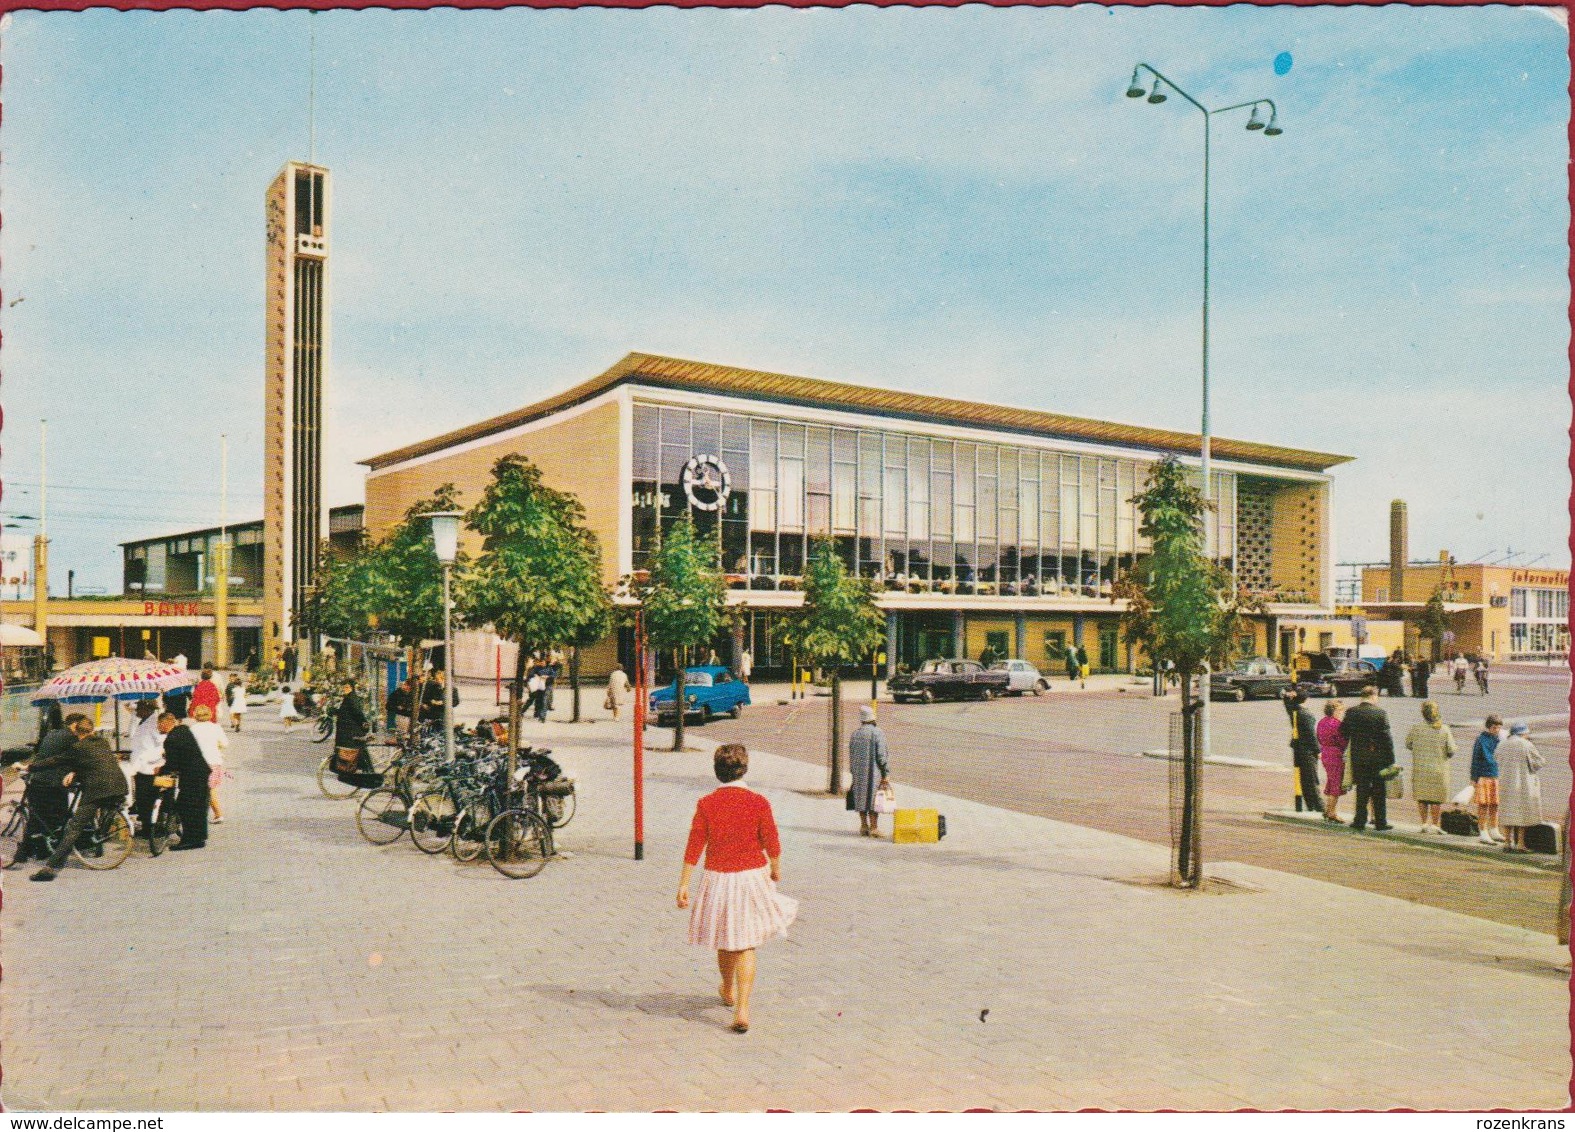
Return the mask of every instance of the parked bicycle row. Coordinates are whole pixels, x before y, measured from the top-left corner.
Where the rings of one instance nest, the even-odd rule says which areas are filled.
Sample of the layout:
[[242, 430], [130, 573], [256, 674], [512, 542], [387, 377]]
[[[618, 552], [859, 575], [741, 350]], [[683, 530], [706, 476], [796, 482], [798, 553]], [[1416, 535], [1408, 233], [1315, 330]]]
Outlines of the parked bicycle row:
[[515, 879], [537, 875], [557, 852], [552, 834], [573, 819], [576, 802], [574, 786], [546, 749], [521, 748], [512, 781], [508, 775], [506, 733], [498, 722], [484, 721], [473, 730], [455, 728], [455, 752], [451, 759], [440, 726], [427, 727], [391, 746], [365, 743], [338, 747], [316, 767], [318, 789], [329, 798], [358, 800], [354, 815], [359, 833], [375, 845], [392, 845], [408, 835], [416, 848], [432, 856], [447, 852], [461, 862], [477, 861], [484, 855], [497, 871]]

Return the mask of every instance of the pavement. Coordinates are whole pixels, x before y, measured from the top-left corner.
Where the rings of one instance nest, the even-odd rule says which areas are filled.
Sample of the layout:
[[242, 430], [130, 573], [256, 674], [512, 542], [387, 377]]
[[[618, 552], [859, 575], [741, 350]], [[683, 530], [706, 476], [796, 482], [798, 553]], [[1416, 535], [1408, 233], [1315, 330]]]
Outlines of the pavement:
[[3, 873], [5, 977], [0, 987], [0, 1048], [7, 1110], [530, 1110], [1169, 1109], [1556, 1109], [1570, 1104], [1569, 953], [1549, 935], [1241, 863], [1212, 863], [1204, 892], [1168, 889], [1166, 849], [1127, 837], [906, 787], [899, 803], [942, 810], [950, 832], [938, 845], [863, 839], [815, 765], [756, 752], [747, 781], [771, 800], [784, 841], [784, 891], [802, 900], [790, 937], [762, 948], [750, 1034], [730, 1033], [710, 953], [688, 945], [673, 895], [693, 801], [714, 786], [708, 751], [647, 752], [645, 861], [632, 861], [631, 765], [626, 725], [549, 723], [531, 732], [578, 781], [579, 811], [558, 842], [573, 854], [528, 881], [418, 853], [407, 841], [375, 848], [356, 834], [352, 804], [322, 798], [311, 775], [324, 750], [255, 711], [229, 760], [226, 815], [203, 852], [133, 858], [113, 873], [70, 869], [51, 886]]

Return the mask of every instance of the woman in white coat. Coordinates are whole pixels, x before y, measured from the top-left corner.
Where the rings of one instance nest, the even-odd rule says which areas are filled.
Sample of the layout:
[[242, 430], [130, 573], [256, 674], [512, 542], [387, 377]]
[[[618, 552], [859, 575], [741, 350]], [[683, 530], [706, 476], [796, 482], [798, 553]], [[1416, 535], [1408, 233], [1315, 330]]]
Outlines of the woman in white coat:
[[1509, 737], [1498, 745], [1495, 754], [1499, 767], [1499, 823], [1505, 834], [1504, 852], [1525, 853], [1525, 830], [1542, 821], [1539, 772], [1545, 761], [1529, 738], [1527, 725], [1521, 721], [1511, 725]]

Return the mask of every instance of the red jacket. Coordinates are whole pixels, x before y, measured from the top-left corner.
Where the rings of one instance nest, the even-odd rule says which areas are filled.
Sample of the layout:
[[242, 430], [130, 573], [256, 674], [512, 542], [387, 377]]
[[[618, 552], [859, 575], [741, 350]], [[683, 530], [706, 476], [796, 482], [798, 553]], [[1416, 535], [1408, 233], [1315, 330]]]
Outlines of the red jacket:
[[781, 857], [780, 843], [770, 804], [764, 797], [747, 788], [726, 785], [699, 799], [685, 852], [685, 862], [692, 866], [698, 863], [704, 850], [706, 870], [712, 872], [738, 872], [765, 867], [769, 858]]
[[218, 719], [221, 694], [216, 684], [211, 680], [200, 680], [193, 691], [189, 711], [199, 706], [208, 706], [212, 711], [214, 720]]

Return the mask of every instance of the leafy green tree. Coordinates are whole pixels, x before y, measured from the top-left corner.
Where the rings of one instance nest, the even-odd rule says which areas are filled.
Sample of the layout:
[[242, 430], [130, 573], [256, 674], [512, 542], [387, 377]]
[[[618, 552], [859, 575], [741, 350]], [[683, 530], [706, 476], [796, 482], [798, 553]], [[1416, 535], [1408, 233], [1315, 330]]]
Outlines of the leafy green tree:
[[1247, 611], [1262, 607], [1239, 588], [1232, 576], [1204, 555], [1203, 518], [1211, 506], [1187, 469], [1172, 455], [1152, 465], [1144, 491], [1132, 499], [1144, 518], [1139, 532], [1152, 541], [1152, 554], [1113, 590], [1113, 596], [1128, 603], [1123, 619], [1129, 640], [1142, 646], [1156, 665], [1172, 660], [1180, 676], [1182, 693], [1184, 786], [1178, 869], [1183, 885], [1195, 887], [1201, 878], [1201, 840], [1200, 817], [1202, 754], [1195, 740], [1194, 717], [1201, 705], [1193, 696], [1192, 677], [1211, 664], [1228, 664]]
[[1421, 636], [1429, 639], [1432, 659], [1437, 660], [1440, 655], [1441, 642], [1449, 628], [1449, 621], [1441, 588], [1436, 588], [1425, 605], [1418, 621], [1418, 631]]
[[652, 648], [673, 652], [676, 672], [674, 751], [683, 750], [684, 740], [685, 667], [687, 650], [710, 643], [725, 623], [726, 581], [719, 567], [717, 546], [711, 539], [700, 540], [687, 513], [666, 534], [650, 562], [647, 578], [634, 587], [643, 609], [645, 634]]
[[840, 793], [842, 717], [841, 667], [867, 661], [885, 640], [885, 615], [876, 607], [874, 590], [867, 580], [851, 576], [831, 543], [818, 540], [812, 547], [804, 582], [804, 602], [797, 615], [786, 620], [794, 652], [829, 670], [831, 690], [831, 722], [828, 757], [829, 793]]
[[531, 652], [598, 639], [611, 627], [611, 602], [603, 583], [599, 543], [584, 524], [585, 510], [575, 497], [544, 485], [539, 469], [518, 454], [500, 458], [492, 467], [492, 479], [465, 520], [483, 539], [482, 554], [464, 575], [460, 589], [460, 609], [467, 624], [487, 627], [518, 646], [509, 700], [509, 769], [512, 774], [517, 752], [526, 664]]

